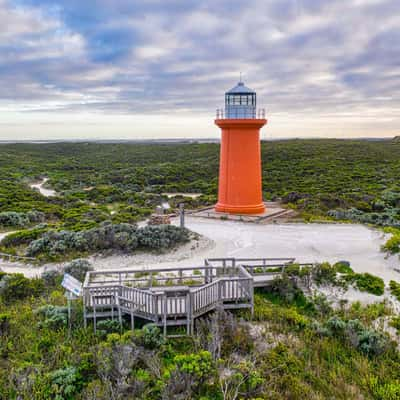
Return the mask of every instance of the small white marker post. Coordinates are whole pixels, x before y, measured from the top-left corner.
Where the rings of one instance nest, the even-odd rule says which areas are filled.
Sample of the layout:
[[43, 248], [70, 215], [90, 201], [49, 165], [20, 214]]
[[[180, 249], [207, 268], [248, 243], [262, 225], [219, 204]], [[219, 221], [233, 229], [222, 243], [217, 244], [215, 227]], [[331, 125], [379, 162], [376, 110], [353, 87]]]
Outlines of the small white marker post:
[[180, 203], [179, 206], [180, 225], [181, 228], [184, 228], [185, 226], [185, 212], [184, 203]]

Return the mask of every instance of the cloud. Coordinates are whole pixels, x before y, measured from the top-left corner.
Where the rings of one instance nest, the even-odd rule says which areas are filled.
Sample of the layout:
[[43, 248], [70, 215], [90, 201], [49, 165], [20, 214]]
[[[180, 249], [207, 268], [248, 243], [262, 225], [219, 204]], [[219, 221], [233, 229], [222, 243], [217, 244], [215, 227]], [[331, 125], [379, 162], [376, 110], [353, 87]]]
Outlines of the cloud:
[[[257, 90], [259, 102], [281, 121], [279, 133], [290, 135], [285, 118], [303, 116], [307, 119], [315, 118], [317, 127], [321, 129], [320, 118], [342, 119], [350, 131], [349, 113], [360, 119], [372, 115], [393, 121], [390, 133], [395, 128], [400, 110], [400, 5], [397, 0], [256, 0], [245, 2], [234, 0], [211, 1], [173, 0], [169, 1], [101, 0], [94, 2], [71, 0], [0, 0], [0, 63], [0, 111], [72, 113], [148, 114], [202, 115], [212, 115], [214, 109], [222, 105], [224, 91], [234, 85], [242, 71], [247, 84]], [[384, 131], [389, 132], [385, 121]]]

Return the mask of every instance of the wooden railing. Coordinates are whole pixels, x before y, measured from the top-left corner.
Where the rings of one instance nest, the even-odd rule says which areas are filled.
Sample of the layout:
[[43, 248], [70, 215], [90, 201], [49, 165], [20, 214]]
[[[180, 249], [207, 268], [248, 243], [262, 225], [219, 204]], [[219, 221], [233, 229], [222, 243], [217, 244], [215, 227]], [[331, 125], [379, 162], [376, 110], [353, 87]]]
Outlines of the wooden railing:
[[95, 286], [88, 288], [84, 288], [84, 302], [85, 306], [89, 307], [116, 306], [117, 304], [117, 297], [120, 293], [121, 287], [118, 285], [109, 285], [107, 286]]
[[[188, 332], [193, 331], [193, 320], [198, 317], [215, 308], [220, 304], [225, 308], [236, 308], [251, 307], [252, 312], [254, 307], [254, 286], [268, 285], [271, 280], [268, 275], [280, 274], [290, 265], [294, 265], [294, 258], [215, 258], [205, 260], [205, 266], [199, 267], [147, 270], [92, 271], [87, 273], [83, 286], [85, 313], [86, 318], [86, 307], [93, 308], [93, 315], [105, 315], [109, 309], [112, 316], [117, 309], [121, 320], [121, 311], [130, 314], [133, 321], [135, 315], [163, 325], [165, 335], [167, 324], [186, 323]], [[196, 279], [201, 280], [201, 284], [192, 283], [186, 284], [186, 279]], [[172, 286], [167, 284], [167, 279], [173, 279]], [[314, 264], [298, 264], [302, 268]], [[144, 271], [146, 276], [140, 276]]]
[[192, 291], [191, 295], [192, 299], [192, 303], [193, 315], [196, 316], [200, 315], [208, 311], [212, 308], [216, 306], [221, 300], [221, 280], [217, 280], [206, 285]]
[[144, 316], [149, 317], [153, 317], [156, 313], [156, 304], [154, 300], [154, 295], [153, 293], [135, 288], [125, 287], [127, 286], [121, 286], [117, 301], [118, 305], [128, 310], [129, 311], [139, 313]]

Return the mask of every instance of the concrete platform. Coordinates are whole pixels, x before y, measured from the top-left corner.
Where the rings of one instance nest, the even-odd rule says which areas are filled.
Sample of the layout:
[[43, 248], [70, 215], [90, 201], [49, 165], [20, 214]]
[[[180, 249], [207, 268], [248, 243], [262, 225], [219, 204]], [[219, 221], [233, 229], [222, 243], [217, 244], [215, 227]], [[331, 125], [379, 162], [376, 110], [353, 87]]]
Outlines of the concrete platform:
[[279, 203], [273, 202], [265, 202], [266, 209], [263, 213], [250, 215], [246, 214], [233, 214], [215, 211], [214, 207], [207, 208], [191, 213], [191, 216], [196, 217], [215, 219], [236, 221], [251, 222], [257, 223], [270, 221], [271, 222], [278, 218], [282, 218], [283, 217], [293, 213], [293, 210], [283, 208]]

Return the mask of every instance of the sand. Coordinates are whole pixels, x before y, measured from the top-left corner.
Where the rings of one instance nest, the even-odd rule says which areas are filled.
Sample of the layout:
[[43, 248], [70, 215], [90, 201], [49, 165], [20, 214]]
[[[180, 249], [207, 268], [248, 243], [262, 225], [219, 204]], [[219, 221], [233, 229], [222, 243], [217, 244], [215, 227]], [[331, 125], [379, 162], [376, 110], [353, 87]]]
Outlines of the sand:
[[56, 196], [56, 191], [55, 191], [51, 189], [47, 189], [43, 187], [45, 184], [49, 179], [50, 178], [45, 178], [40, 181], [40, 182], [28, 185], [33, 189], [37, 189], [43, 196], [48, 197]]

